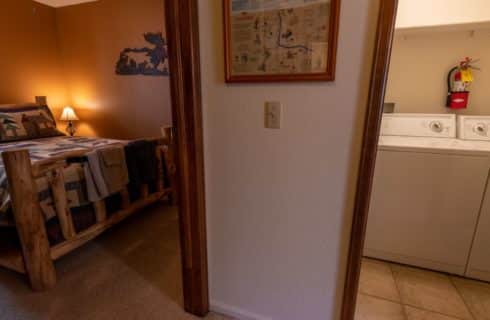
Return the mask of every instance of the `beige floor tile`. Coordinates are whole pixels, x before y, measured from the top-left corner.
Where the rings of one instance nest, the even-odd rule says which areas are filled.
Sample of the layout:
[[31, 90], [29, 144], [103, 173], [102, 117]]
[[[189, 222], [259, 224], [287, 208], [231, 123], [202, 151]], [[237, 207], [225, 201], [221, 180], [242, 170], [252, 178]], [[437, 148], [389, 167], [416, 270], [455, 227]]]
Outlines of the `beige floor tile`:
[[455, 285], [472, 313], [476, 320], [490, 320], [490, 284], [461, 278], [453, 277], [452, 280]]
[[390, 264], [370, 259], [363, 259], [361, 271], [360, 284], [360, 293], [374, 296], [398, 302], [400, 302], [400, 298], [391, 269]]
[[426, 310], [437, 312], [458, 318], [471, 320], [472, 318], [470, 313], [448, 276], [437, 273], [418, 269], [399, 266], [392, 267], [399, 291], [402, 303], [408, 305]]
[[455, 318], [435, 313], [414, 308], [413, 307], [405, 306], [405, 310], [407, 317], [408, 320], [457, 320], [459, 319]]
[[405, 320], [405, 316], [403, 308], [400, 304], [377, 298], [360, 294], [358, 297], [355, 320]]

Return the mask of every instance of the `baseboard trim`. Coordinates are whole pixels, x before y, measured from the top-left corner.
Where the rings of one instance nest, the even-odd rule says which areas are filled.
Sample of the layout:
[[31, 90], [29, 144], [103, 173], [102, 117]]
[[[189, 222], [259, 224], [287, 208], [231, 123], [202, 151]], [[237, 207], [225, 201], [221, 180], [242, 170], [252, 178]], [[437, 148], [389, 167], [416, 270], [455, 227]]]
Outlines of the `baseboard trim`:
[[217, 313], [234, 318], [237, 320], [272, 320], [272, 318], [267, 317], [256, 314], [237, 307], [231, 306], [221, 302], [214, 300], [210, 300], [210, 307], [211, 311]]

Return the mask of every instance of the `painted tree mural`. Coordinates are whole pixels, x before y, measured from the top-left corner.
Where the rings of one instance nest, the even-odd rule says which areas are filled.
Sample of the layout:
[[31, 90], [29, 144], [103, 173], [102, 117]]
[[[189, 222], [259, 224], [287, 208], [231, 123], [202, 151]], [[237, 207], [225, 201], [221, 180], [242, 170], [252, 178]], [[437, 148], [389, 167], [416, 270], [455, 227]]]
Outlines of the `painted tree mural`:
[[155, 33], [144, 33], [144, 38], [149, 45], [149, 47], [135, 48], [125, 48], [120, 54], [119, 60], [116, 65], [116, 74], [121, 75], [134, 75], [157, 76], [169, 76], [168, 63], [167, 43], [161, 32]]

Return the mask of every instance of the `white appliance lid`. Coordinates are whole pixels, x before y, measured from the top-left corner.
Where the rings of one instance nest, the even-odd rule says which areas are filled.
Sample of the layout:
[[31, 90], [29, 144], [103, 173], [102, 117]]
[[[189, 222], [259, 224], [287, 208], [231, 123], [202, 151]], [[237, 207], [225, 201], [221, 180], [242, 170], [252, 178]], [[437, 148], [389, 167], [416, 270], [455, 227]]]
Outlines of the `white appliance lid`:
[[490, 142], [490, 116], [458, 116], [458, 138], [465, 140], [472, 140], [485, 141]]
[[452, 114], [425, 114], [403, 113], [395, 113], [393, 114], [384, 114], [383, 116], [381, 128], [381, 136], [397, 136], [420, 137], [451, 138], [456, 138], [456, 115]]
[[483, 141], [476, 141], [456, 139], [456, 138], [445, 139], [430, 137], [417, 137], [395, 136], [381, 136], [379, 139], [379, 150], [407, 151], [409, 149], [416, 151], [421, 151], [443, 153], [449, 152], [450, 153], [477, 154], [488, 156], [490, 149], [490, 143]]

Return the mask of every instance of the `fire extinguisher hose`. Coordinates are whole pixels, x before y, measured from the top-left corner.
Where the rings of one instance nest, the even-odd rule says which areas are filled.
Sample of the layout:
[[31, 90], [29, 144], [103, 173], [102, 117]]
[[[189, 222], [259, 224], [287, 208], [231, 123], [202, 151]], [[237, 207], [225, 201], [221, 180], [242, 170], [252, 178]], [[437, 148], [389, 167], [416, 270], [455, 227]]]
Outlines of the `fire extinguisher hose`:
[[446, 106], [449, 107], [451, 106], [451, 98], [452, 90], [451, 86], [452, 74], [460, 68], [457, 66], [453, 68], [452, 68], [448, 74], [447, 80], [448, 88], [447, 99]]

